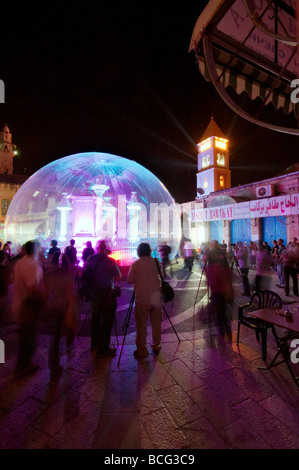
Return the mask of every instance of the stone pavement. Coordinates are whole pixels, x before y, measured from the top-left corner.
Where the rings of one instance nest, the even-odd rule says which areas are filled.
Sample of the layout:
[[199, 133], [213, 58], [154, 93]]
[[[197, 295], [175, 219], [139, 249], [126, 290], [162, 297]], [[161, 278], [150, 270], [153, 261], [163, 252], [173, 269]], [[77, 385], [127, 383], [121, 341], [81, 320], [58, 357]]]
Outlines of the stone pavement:
[[[263, 364], [261, 357], [261, 345], [256, 340], [254, 331], [242, 327], [240, 346], [236, 345], [236, 309], [238, 304], [246, 302], [247, 298], [240, 295], [240, 279], [235, 275], [234, 282], [236, 296], [233, 312], [233, 343], [225, 343], [214, 328], [198, 321], [199, 311], [207, 300], [205, 284], [201, 284], [198, 304], [193, 308], [201, 271], [197, 264], [190, 276], [185, 274], [180, 263], [174, 266], [177, 294], [170, 316], [181, 341], [179, 342], [167, 318], [163, 319], [162, 351], [157, 355], [152, 354], [141, 362], [133, 358], [135, 331], [128, 332], [120, 361], [119, 357], [124, 333], [118, 335], [118, 350], [115, 358], [96, 358], [91, 353], [89, 336], [77, 337], [73, 348], [68, 348], [61, 342], [61, 362], [65, 369], [59, 377], [51, 378], [48, 365], [49, 334], [39, 334], [35, 360], [42, 367], [35, 375], [17, 380], [13, 374], [16, 362], [17, 346], [17, 325], [12, 321], [6, 320], [2, 326], [0, 337], [5, 343], [5, 363], [0, 365], [0, 449], [7, 449], [196, 449], [299, 449], [299, 391], [284, 363], [268, 371], [256, 369]], [[271, 277], [271, 288], [276, 289], [286, 304], [299, 300], [294, 297], [286, 297], [275, 285], [277, 280], [275, 272]], [[268, 339], [268, 363], [275, 353], [275, 344], [270, 332]], [[130, 294], [129, 286], [123, 280], [121, 292]], [[251, 270], [250, 277], [252, 282], [255, 274]], [[121, 310], [126, 313], [127, 302]]]

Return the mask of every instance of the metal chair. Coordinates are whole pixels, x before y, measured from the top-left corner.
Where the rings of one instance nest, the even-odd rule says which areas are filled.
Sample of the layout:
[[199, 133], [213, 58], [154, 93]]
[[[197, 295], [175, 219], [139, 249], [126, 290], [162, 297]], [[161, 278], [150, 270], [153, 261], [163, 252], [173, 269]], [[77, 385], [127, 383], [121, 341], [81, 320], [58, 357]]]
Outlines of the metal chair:
[[267, 360], [267, 331], [270, 326], [266, 323], [254, 318], [247, 315], [244, 311], [252, 306], [256, 306], [256, 311], [265, 308], [282, 308], [282, 300], [278, 294], [272, 291], [268, 290], [259, 290], [252, 293], [250, 301], [247, 303], [238, 307], [238, 322], [237, 345], [239, 345], [240, 331], [241, 325], [254, 329], [256, 333], [256, 337], [258, 341], [261, 334], [262, 346], [262, 356], [263, 360]]

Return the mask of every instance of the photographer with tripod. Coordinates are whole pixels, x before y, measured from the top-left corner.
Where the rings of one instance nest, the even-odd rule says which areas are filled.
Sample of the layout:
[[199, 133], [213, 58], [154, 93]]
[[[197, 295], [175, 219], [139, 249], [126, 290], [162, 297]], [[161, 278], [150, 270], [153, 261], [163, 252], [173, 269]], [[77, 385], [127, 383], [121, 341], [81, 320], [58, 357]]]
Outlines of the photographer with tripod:
[[151, 246], [147, 243], [140, 243], [138, 247], [137, 252], [139, 259], [133, 262], [130, 268], [128, 276], [128, 282], [134, 285], [134, 292], [136, 301], [135, 308], [136, 334], [136, 344], [137, 348], [134, 352], [135, 358], [146, 358], [149, 353], [146, 345], [148, 316], [149, 316], [152, 329], [152, 338], [153, 342], [152, 347], [153, 352], [157, 354], [161, 348], [161, 328], [162, 314], [161, 291], [161, 283], [155, 259], [151, 257]]
[[117, 304], [114, 286], [114, 281], [120, 280], [122, 276], [116, 261], [108, 256], [110, 251], [106, 246], [105, 241], [101, 241], [98, 246], [98, 253], [89, 257], [85, 264], [82, 276], [83, 280], [88, 280], [91, 286], [90, 290], [92, 302], [91, 337], [91, 351], [97, 350], [97, 355], [108, 355], [113, 356], [116, 352], [116, 348], [111, 348], [110, 343], [111, 331], [113, 326]]

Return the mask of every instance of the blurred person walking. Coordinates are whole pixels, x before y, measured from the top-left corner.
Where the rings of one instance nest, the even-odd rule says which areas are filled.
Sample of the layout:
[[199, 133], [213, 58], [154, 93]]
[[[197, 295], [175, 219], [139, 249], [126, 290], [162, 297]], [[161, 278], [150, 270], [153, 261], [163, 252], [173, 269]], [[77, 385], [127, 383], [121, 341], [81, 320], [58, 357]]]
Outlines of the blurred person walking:
[[134, 355], [137, 359], [146, 358], [149, 353], [146, 343], [148, 318], [149, 318], [152, 330], [152, 349], [154, 353], [158, 353], [161, 348], [161, 329], [162, 313], [161, 290], [161, 282], [155, 259], [151, 255], [151, 246], [147, 243], [140, 243], [137, 249], [139, 259], [133, 262], [130, 268], [128, 276], [128, 282], [134, 285], [135, 301], [135, 307], [134, 312], [136, 324], [136, 339], [135, 341], [137, 349], [134, 351]]
[[95, 252], [94, 247], [93, 249], [91, 241], [87, 241], [86, 244], [86, 248], [83, 249], [82, 256], [83, 261], [84, 265], [85, 263], [89, 257], [90, 256], [92, 256]]
[[60, 259], [61, 251], [59, 247], [57, 246], [58, 244], [57, 240], [53, 239], [51, 242], [51, 248], [48, 250], [47, 255], [47, 270], [54, 270], [58, 268]]
[[249, 249], [249, 263], [252, 268], [256, 268], [256, 257], [257, 247], [255, 242], [251, 241], [250, 240]]
[[249, 283], [248, 274], [249, 276], [249, 252], [248, 248], [242, 241], [238, 241], [236, 247], [236, 252], [235, 252], [239, 267], [242, 279], [242, 289], [243, 287], [242, 294], [250, 297], [251, 293]]
[[278, 277], [279, 283], [276, 287], [284, 288], [285, 287], [284, 282], [284, 274], [283, 253], [286, 249], [284, 244], [283, 243], [283, 238], [282, 240], [281, 238], [277, 240], [277, 245], [278, 246], [274, 247], [274, 252], [273, 256], [275, 260], [276, 264], [276, 268]]
[[165, 240], [162, 245], [159, 247], [159, 251], [161, 259], [162, 267], [162, 273], [164, 278], [166, 278], [167, 277], [166, 270], [167, 267], [170, 267], [170, 273], [172, 277], [171, 263], [170, 265], [170, 263], [169, 256], [171, 252], [171, 248], [170, 247]]
[[190, 239], [187, 239], [184, 245], [184, 250], [185, 266], [190, 272], [191, 273], [192, 271], [194, 259], [193, 256], [193, 252], [194, 248], [192, 243]]
[[226, 253], [221, 249], [217, 240], [211, 240], [208, 248], [205, 253], [203, 258], [206, 264], [206, 269], [208, 285], [210, 290], [210, 302], [207, 309], [209, 316], [214, 315], [220, 333], [223, 338], [229, 342], [232, 340], [231, 321], [231, 314], [227, 304], [232, 302], [234, 298], [231, 271], [226, 257]]
[[2, 251], [5, 251], [8, 257], [9, 261], [11, 260], [12, 256], [11, 248], [12, 244], [12, 242], [10, 241], [6, 241], [8, 242], [5, 242], [2, 249], [4, 250]]
[[277, 261], [275, 257], [274, 256], [276, 250], [278, 245], [277, 244], [277, 240], [272, 240], [272, 246], [273, 244], [271, 252], [272, 260], [272, 266], [273, 270], [277, 271]]
[[282, 260], [284, 271], [285, 294], [288, 296], [290, 292], [290, 276], [293, 283], [293, 292], [295, 296], [298, 296], [298, 284], [297, 269], [297, 265], [299, 262], [299, 248], [296, 243], [290, 242], [287, 247], [282, 254]]
[[49, 359], [48, 363], [52, 376], [56, 376], [64, 369], [60, 364], [60, 343], [62, 335], [66, 335], [66, 344], [68, 347], [73, 345], [77, 323], [77, 318], [79, 302], [67, 261], [64, 257], [60, 266], [55, 270], [49, 270], [44, 275], [44, 279], [47, 296], [47, 303], [44, 310], [45, 321], [47, 329], [52, 337], [49, 353]]
[[75, 247], [75, 240], [71, 239], [69, 245], [64, 249], [63, 258], [64, 256], [66, 263], [63, 265], [68, 269], [71, 276], [74, 277], [78, 260], [77, 259], [77, 250]]
[[2, 250], [0, 250], [0, 322], [5, 323], [9, 316], [11, 305], [10, 306], [11, 300], [11, 296], [9, 292], [10, 286], [13, 282], [13, 263], [5, 263], [5, 252]]
[[264, 246], [263, 241], [257, 241], [256, 262], [256, 269], [255, 286], [255, 290], [265, 289], [268, 287], [266, 274], [269, 272], [272, 261], [272, 257], [269, 251]]
[[13, 309], [19, 321], [19, 345], [18, 358], [15, 373], [21, 377], [34, 373], [39, 369], [39, 365], [30, 364], [36, 348], [37, 324], [41, 309], [44, 304], [45, 298], [45, 293], [43, 279], [43, 271], [38, 259], [36, 251], [36, 243], [33, 241], [28, 241], [25, 245], [26, 255], [16, 262], [14, 269], [14, 288]]

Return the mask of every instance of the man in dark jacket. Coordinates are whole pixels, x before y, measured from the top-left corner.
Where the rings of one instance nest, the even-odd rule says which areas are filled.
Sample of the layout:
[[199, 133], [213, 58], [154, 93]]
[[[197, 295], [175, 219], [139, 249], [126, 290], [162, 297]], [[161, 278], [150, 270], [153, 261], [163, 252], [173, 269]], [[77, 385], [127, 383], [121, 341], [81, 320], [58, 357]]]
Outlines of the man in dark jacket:
[[105, 241], [99, 243], [98, 253], [89, 257], [85, 264], [83, 272], [83, 281], [88, 279], [91, 284], [92, 306], [91, 335], [91, 350], [94, 351], [97, 349], [97, 355], [114, 355], [116, 352], [116, 348], [110, 348], [110, 339], [117, 306], [117, 301], [114, 292], [114, 280], [121, 280], [121, 274], [118, 266], [115, 260], [108, 256], [108, 250]]
[[77, 250], [75, 247], [75, 241], [76, 240], [72, 239], [70, 241], [70, 245], [67, 246], [64, 251], [63, 258], [64, 256], [65, 265], [67, 268], [71, 276], [74, 277], [76, 271], [77, 261]]
[[84, 265], [85, 263], [89, 257], [89, 256], [94, 255], [95, 251], [92, 245], [91, 241], [87, 241], [86, 244], [86, 249], [85, 247], [82, 253], [82, 257]]

